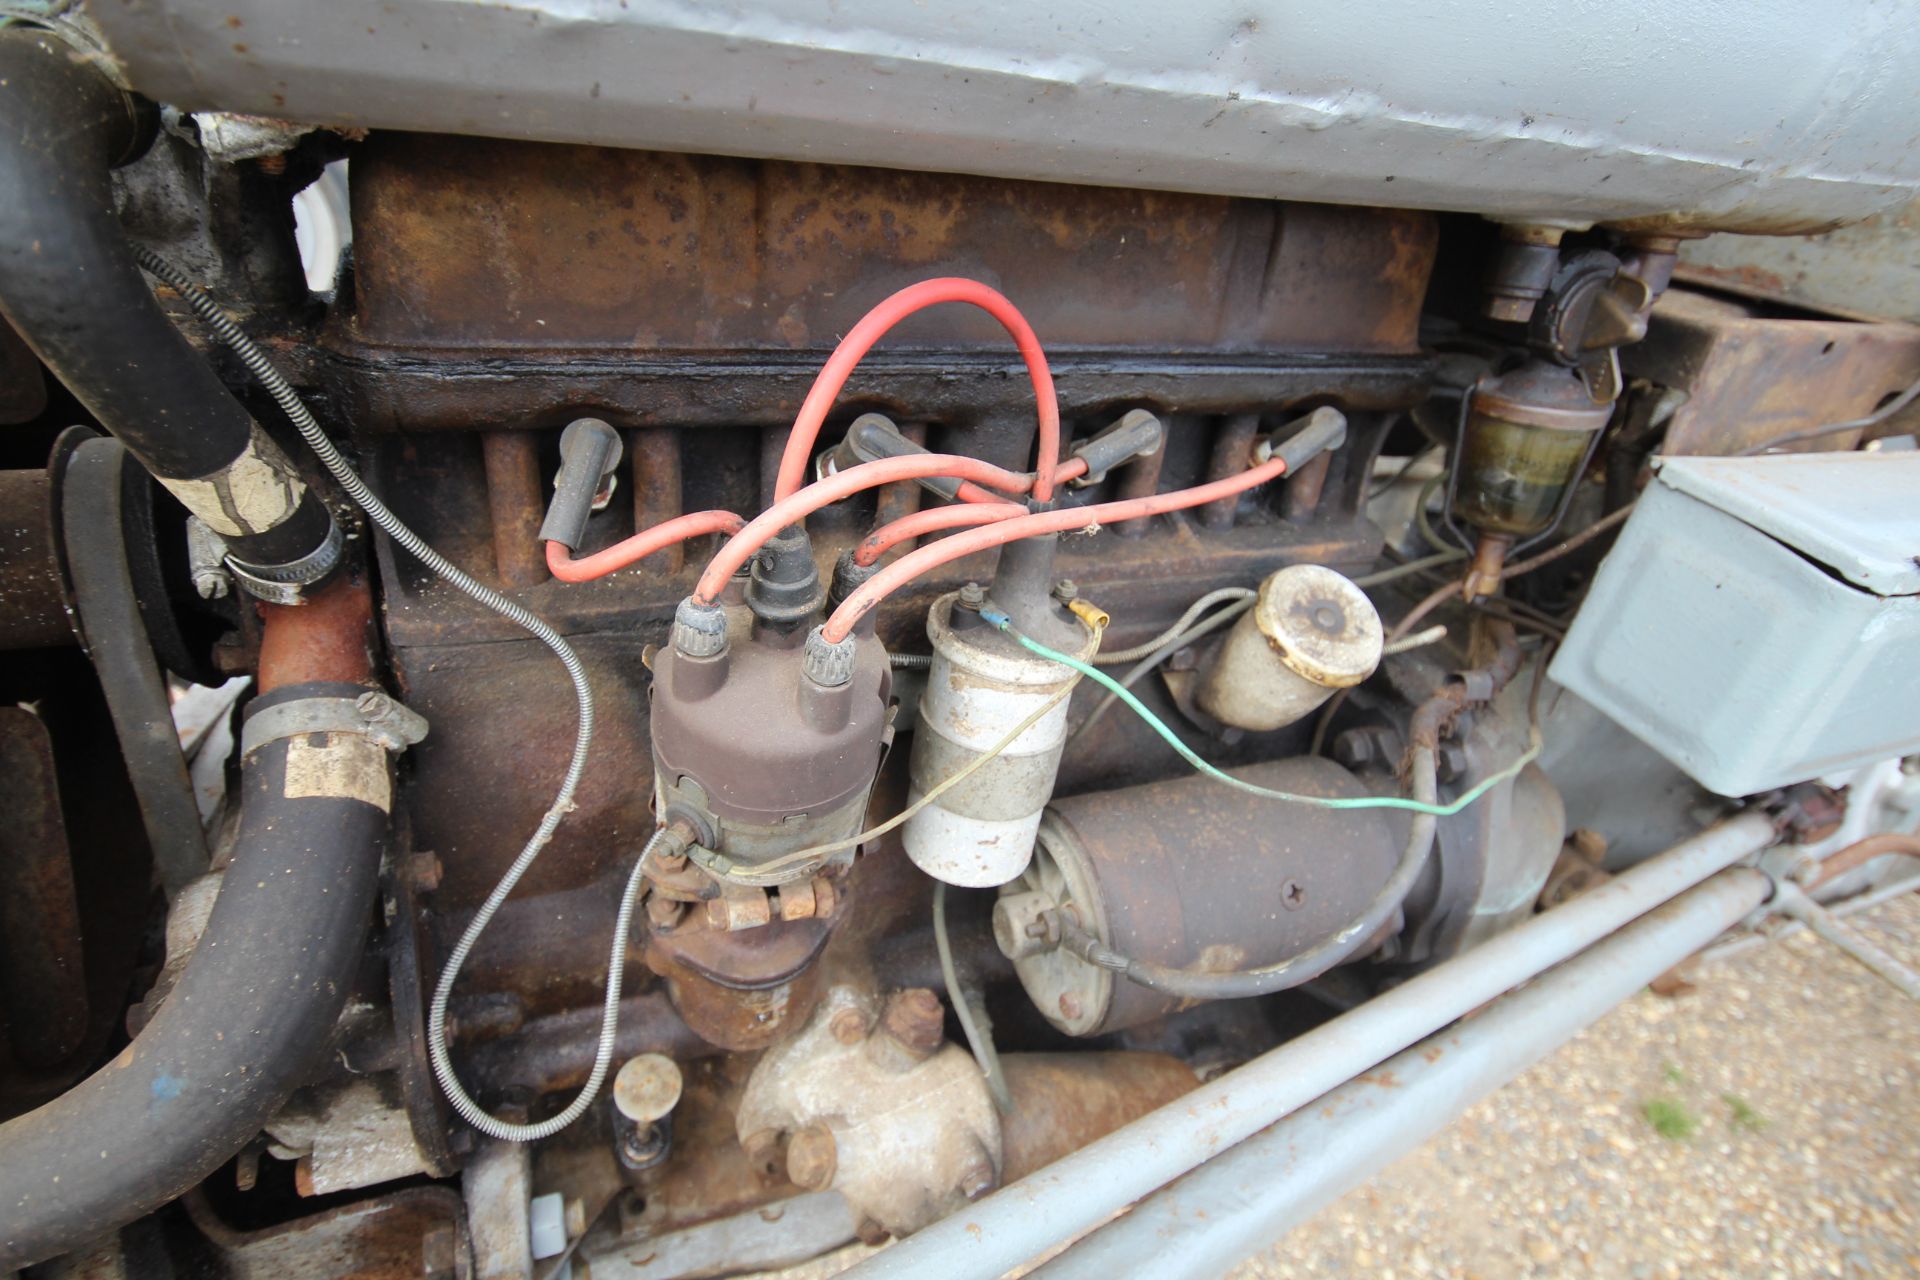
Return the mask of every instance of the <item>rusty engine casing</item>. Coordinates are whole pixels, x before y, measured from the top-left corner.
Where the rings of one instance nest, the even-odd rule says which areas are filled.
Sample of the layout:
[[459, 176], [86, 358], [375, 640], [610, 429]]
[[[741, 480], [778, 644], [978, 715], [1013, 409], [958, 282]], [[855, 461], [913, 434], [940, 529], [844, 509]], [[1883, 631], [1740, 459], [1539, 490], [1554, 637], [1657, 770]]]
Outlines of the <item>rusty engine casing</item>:
[[[630, 447], [612, 504], [590, 521], [581, 555], [687, 510], [758, 511], [770, 494], [787, 427], [827, 349], [870, 306], [905, 283], [939, 274], [979, 277], [1018, 301], [1049, 348], [1067, 442], [1105, 427], [1126, 409], [1149, 408], [1169, 424], [1166, 446], [1082, 493], [1095, 501], [1189, 485], [1238, 471], [1254, 433], [1302, 407], [1332, 403], [1350, 417], [1352, 436], [1285, 505], [1272, 494], [1062, 539], [1056, 570], [1117, 617], [1110, 643], [1133, 643], [1172, 622], [1199, 582], [1252, 584], [1282, 565], [1313, 562], [1356, 571], [1376, 557], [1381, 535], [1360, 511], [1371, 462], [1394, 415], [1423, 397], [1431, 368], [1416, 331], [1438, 236], [1432, 215], [875, 170], [413, 135], [374, 134], [354, 153], [354, 264], [308, 358], [331, 428], [353, 432], [380, 492], [444, 554], [549, 619], [576, 644], [600, 700], [594, 757], [573, 812], [471, 958], [457, 1003], [511, 1026], [592, 1003], [620, 865], [654, 827], [646, 649], [661, 643], [705, 556], [694, 543], [592, 584], [553, 582], [529, 546], [556, 465], [559, 428], [587, 411], [622, 430]], [[447, 947], [513, 855], [501, 834], [536, 822], [574, 729], [563, 676], [543, 650], [380, 543], [385, 634], [407, 698], [435, 727], [413, 755], [406, 799], [413, 841], [444, 869], [427, 903], [428, 956]], [[942, 307], [908, 318], [858, 369], [822, 435], [825, 448], [860, 411], [883, 411], [926, 446], [1024, 469], [1034, 446], [1033, 396], [1006, 334], [970, 308]], [[896, 594], [876, 613], [877, 635], [892, 650], [920, 651], [930, 601], [992, 571], [992, 553], [955, 562]], [[827, 567], [874, 523], [918, 509], [920, 491], [901, 483], [816, 514], [806, 524], [818, 562]], [[1129, 776], [1135, 741], [1102, 734], [1081, 775]]]

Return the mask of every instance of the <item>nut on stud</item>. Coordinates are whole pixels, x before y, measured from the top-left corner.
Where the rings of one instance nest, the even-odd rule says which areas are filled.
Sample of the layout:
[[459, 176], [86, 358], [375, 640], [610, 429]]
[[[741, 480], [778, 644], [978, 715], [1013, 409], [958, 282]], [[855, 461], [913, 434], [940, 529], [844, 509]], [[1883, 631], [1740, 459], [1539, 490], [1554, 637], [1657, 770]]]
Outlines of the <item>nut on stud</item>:
[[797, 1185], [809, 1191], [823, 1191], [831, 1187], [837, 1168], [837, 1144], [831, 1131], [824, 1124], [814, 1123], [794, 1134], [788, 1145], [787, 1170], [789, 1178]]

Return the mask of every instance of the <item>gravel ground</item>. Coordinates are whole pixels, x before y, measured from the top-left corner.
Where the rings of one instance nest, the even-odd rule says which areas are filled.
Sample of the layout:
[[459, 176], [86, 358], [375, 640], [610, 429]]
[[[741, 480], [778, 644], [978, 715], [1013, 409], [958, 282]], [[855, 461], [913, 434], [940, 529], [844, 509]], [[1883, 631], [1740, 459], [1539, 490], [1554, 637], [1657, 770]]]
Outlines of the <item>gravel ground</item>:
[[[1690, 971], [1696, 989], [1675, 999], [1642, 993], [1437, 1136], [1233, 1274], [1232, 1280], [1351, 1276], [1456, 1276], [1495, 1280], [1537, 1276], [1700, 1277], [1907, 1276], [1920, 1274], [1920, 1103], [1914, 1092], [1920, 1049], [1920, 1011], [1844, 955], [1803, 934]], [[1910, 895], [1854, 918], [1857, 927], [1909, 964], [1920, 965], [1920, 896]]]

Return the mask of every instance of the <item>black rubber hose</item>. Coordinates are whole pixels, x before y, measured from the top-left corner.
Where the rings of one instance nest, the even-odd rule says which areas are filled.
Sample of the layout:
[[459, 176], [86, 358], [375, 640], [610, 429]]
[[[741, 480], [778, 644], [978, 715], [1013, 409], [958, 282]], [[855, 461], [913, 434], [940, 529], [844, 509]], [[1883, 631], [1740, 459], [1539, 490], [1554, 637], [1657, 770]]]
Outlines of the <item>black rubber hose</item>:
[[[252, 418], [163, 312], [140, 272], [114, 214], [110, 170], [137, 157], [151, 136], [138, 103], [60, 37], [43, 30], [13, 26], [0, 31], [0, 311], [49, 369], [148, 470], [164, 480], [198, 480], [218, 473], [247, 449], [254, 432]], [[310, 488], [290, 515], [269, 530], [228, 538], [234, 556], [249, 565], [271, 566], [297, 562], [327, 541], [331, 516]]]
[[[113, 1061], [51, 1103], [0, 1126], [0, 1274], [78, 1247], [177, 1198], [231, 1158], [308, 1078], [327, 1050], [367, 938], [387, 828], [388, 767], [383, 754], [329, 752], [333, 736], [308, 735], [264, 744], [243, 760], [241, 818], [236, 847], [208, 924], [178, 984], [147, 1028]], [[257, 698], [248, 715], [287, 701], [312, 696], [357, 696], [363, 685], [323, 683], [291, 686]]]

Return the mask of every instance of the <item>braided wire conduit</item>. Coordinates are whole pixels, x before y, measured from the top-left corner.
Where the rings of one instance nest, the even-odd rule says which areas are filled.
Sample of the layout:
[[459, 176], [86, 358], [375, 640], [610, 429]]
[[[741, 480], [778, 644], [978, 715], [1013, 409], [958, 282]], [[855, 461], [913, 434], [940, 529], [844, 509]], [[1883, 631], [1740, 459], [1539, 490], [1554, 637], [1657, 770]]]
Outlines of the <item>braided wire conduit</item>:
[[626, 885], [616, 926], [600, 1039], [591, 1072], [579, 1095], [562, 1112], [537, 1124], [515, 1124], [494, 1118], [467, 1094], [455, 1074], [447, 1048], [446, 1023], [451, 990], [464, 963], [482, 933], [569, 813], [586, 765], [594, 724], [593, 696], [585, 668], [569, 643], [545, 620], [472, 577], [439, 554], [393, 513], [367, 486], [338, 451], [294, 389], [229, 314], [171, 264], [142, 246], [132, 247], [140, 266], [174, 289], [271, 395], [339, 486], [381, 532], [452, 586], [543, 642], [562, 661], [578, 702], [574, 747], [557, 793], [532, 836], [472, 919], [447, 959], [429, 1005], [428, 1048], [434, 1072], [455, 1111], [478, 1131], [502, 1141], [527, 1142], [550, 1137], [583, 1115], [603, 1084], [611, 1060], [626, 947], [640, 871], [665, 832], [656, 832], [642, 853]]

